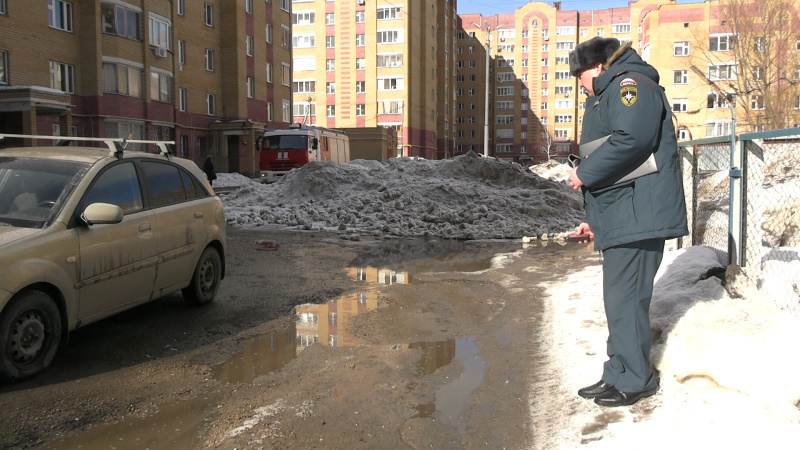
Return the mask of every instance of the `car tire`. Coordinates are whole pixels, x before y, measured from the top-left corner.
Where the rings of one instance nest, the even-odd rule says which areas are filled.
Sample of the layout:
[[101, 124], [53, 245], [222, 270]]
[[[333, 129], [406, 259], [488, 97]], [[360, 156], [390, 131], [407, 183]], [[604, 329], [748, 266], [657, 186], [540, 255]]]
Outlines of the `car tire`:
[[190, 284], [182, 290], [183, 297], [189, 304], [196, 305], [206, 305], [212, 302], [218, 290], [221, 281], [222, 271], [221, 259], [217, 250], [212, 247], [207, 247], [201, 255], [193, 274]]
[[0, 379], [13, 382], [31, 378], [49, 366], [55, 356], [61, 340], [62, 330], [61, 316], [57, 306], [49, 295], [39, 290], [29, 290], [19, 294], [10, 301], [0, 316], [0, 337], [3, 347], [0, 356]]

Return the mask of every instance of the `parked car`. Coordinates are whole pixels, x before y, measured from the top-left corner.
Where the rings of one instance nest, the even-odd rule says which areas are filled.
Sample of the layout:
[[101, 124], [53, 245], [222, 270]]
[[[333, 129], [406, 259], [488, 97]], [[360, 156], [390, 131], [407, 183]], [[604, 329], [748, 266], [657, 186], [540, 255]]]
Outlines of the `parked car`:
[[105, 140], [108, 148], [65, 146], [39, 146], [0, 149], [0, 354], [0, 379], [16, 381], [34, 376], [50, 364], [69, 331], [179, 290], [190, 304], [204, 305], [213, 301], [225, 272], [226, 230], [222, 204], [203, 173], [194, 162], [172, 156], [163, 142], [147, 141], [127, 141], [136, 145], [158, 146], [162, 152], [124, 151], [119, 140]]

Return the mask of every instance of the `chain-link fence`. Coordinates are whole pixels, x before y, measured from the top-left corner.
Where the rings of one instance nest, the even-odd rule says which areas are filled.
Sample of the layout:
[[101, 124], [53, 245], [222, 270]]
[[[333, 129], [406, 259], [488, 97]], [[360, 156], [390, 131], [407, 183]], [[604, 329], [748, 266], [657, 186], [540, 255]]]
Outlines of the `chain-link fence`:
[[800, 129], [790, 129], [740, 135], [733, 153], [729, 137], [692, 141], [681, 144], [685, 186], [691, 231], [691, 235], [682, 241], [682, 245], [705, 245], [715, 249], [722, 255], [721, 262], [739, 264], [746, 275], [757, 283], [760, 290], [782, 308], [800, 313]]

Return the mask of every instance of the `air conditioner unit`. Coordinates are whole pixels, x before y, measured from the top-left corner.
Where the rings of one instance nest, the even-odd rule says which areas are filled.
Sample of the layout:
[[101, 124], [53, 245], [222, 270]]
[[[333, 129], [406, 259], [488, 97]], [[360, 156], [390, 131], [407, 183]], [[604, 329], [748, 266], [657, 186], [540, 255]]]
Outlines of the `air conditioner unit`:
[[167, 54], [167, 49], [163, 47], [155, 47], [154, 50], [154, 56], [158, 58], [166, 58], [168, 53]]
[[363, 6], [365, 5], [365, 0], [357, 0], [358, 5]]

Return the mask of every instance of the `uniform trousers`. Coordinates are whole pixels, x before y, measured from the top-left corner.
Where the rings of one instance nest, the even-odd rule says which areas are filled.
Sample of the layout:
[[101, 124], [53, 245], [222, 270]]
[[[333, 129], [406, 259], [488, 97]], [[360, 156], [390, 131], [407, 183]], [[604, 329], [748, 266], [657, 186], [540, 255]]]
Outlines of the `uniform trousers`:
[[651, 335], [649, 313], [655, 276], [663, 257], [665, 239], [659, 238], [639, 241], [603, 249], [603, 286], [604, 304], [608, 325], [609, 335], [607, 343], [607, 354], [609, 359], [604, 364], [602, 380], [623, 392], [639, 392], [658, 387], [658, 381], [649, 363], [649, 356], [651, 345]]

